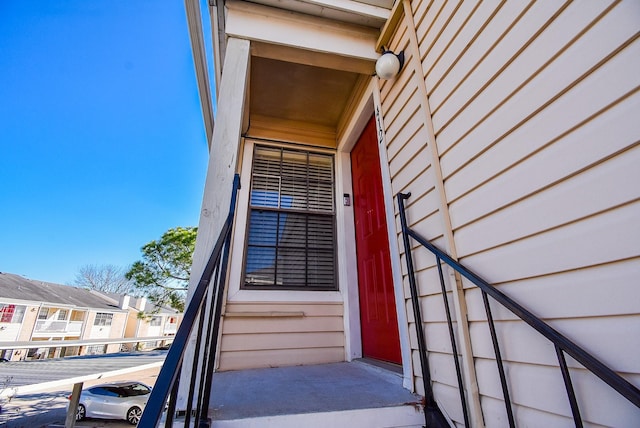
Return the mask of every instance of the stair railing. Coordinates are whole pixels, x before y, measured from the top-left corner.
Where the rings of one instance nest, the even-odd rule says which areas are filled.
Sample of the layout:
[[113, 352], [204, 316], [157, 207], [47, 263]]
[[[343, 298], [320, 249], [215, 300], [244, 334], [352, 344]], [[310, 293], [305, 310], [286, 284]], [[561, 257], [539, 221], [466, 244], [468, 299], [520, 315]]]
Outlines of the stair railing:
[[139, 427], [157, 427], [163, 413], [166, 409], [165, 427], [172, 427], [174, 418], [184, 355], [189, 338], [195, 333], [194, 355], [184, 420], [182, 427], [208, 427], [207, 415], [211, 389], [211, 380], [214, 372], [223, 297], [225, 289], [232, 229], [236, 205], [237, 191], [240, 187], [239, 175], [235, 175], [229, 213], [199, 281], [192, 295], [179, 328], [166, 357], [139, 423]]
[[[536, 330], [554, 344], [555, 349], [566, 390], [574, 421], [576, 427], [583, 427], [582, 420], [565, 357], [568, 354], [636, 406], [640, 408], [640, 390], [583, 349], [506, 295], [438, 248], [408, 226], [406, 216], [404, 201], [410, 197], [410, 193], [399, 193], [397, 196], [409, 282], [418, 336], [420, 359], [426, 361], [426, 349], [422, 335], [420, 310], [409, 236], [435, 255], [443, 298], [462, 406], [465, 426], [470, 427], [467, 405], [450, 311], [447, 296], [442, 266], [443, 261], [461, 275], [481, 289], [486, 314], [500, 378], [505, 406], [510, 428], [516, 427], [504, 368], [488, 296], [509, 310]], [[430, 378], [427, 364], [422, 364], [427, 406], [433, 399]]]

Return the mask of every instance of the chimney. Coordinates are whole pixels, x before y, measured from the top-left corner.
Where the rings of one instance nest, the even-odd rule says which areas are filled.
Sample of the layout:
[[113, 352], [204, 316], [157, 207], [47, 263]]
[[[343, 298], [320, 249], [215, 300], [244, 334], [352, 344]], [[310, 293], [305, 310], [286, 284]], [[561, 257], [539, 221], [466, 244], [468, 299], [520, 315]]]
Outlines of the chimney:
[[137, 299], [137, 305], [136, 309], [137, 309], [140, 311], [144, 311], [146, 306], [147, 300], [145, 297], [139, 297], [141, 298]]
[[127, 309], [127, 308], [129, 305], [130, 300], [130, 296], [126, 295], [122, 295], [119, 297], [119, 301], [118, 306], [120, 309]]

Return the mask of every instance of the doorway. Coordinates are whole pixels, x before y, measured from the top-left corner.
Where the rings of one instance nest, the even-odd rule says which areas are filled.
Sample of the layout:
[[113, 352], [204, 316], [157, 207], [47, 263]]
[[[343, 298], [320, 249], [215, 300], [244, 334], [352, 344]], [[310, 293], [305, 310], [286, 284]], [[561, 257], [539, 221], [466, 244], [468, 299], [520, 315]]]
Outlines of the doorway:
[[351, 152], [351, 159], [358, 279], [363, 357], [401, 364], [401, 356], [397, 316], [386, 219], [375, 121], [372, 116]]

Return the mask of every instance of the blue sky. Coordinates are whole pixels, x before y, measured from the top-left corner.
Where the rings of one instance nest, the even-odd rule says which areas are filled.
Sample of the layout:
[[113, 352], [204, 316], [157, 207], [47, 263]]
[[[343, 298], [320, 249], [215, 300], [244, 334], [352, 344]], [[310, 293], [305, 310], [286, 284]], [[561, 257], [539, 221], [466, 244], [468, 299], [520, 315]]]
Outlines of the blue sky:
[[1, 0], [0, 5], [0, 271], [61, 284], [72, 283], [80, 267], [88, 264], [126, 266], [141, 258], [140, 248], [173, 226], [197, 226], [207, 165], [207, 146], [199, 103], [183, 0], [50, 1]]

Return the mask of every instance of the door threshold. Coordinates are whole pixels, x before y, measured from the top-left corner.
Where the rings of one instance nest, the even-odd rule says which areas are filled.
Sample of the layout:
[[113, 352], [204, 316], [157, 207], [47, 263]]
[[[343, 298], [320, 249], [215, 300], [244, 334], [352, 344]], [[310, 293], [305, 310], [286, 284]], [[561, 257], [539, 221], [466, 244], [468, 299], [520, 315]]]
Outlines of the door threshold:
[[401, 365], [385, 361], [375, 359], [371, 358], [364, 357], [362, 358], [356, 359], [353, 361], [359, 362], [380, 368], [394, 373], [402, 376], [403, 370]]

